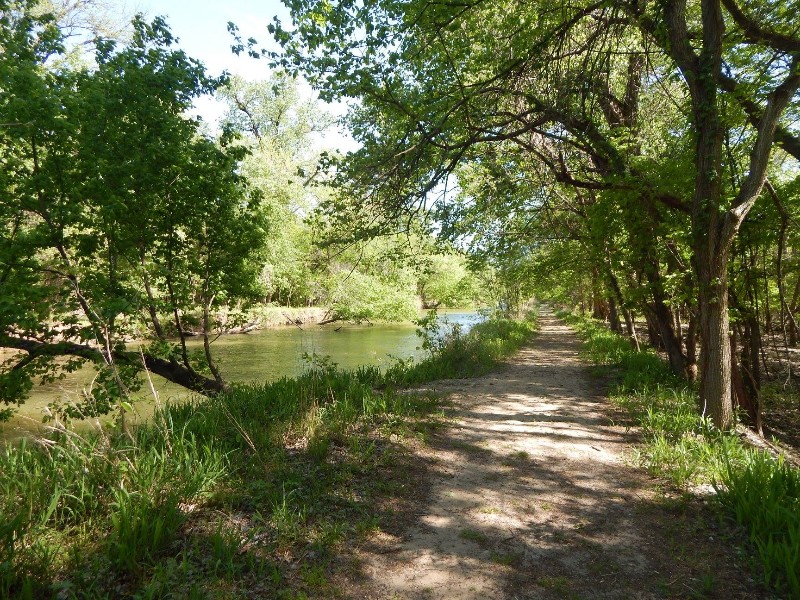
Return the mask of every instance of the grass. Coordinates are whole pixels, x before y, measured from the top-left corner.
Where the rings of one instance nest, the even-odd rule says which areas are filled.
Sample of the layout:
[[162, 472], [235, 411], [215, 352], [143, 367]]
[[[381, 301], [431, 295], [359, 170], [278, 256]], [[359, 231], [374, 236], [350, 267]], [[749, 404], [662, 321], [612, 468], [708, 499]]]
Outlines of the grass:
[[522, 345], [533, 331], [533, 323], [489, 320], [464, 335], [457, 330], [425, 339], [430, 355], [419, 363], [398, 363], [383, 372], [373, 366], [344, 371], [321, 359], [305, 375], [264, 385], [237, 386], [231, 393], [161, 408], [152, 423], [135, 428], [129, 436], [114, 430], [82, 435], [62, 430], [47, 438], [0, 449], [0, 598], [235, 598], [250, 595], [267, 598], [337, 597], [341, 594], [329, 576], [334, 555], [344, 545], [370, 535], [403, 511], [404, 493], [411, 497], [419, 478], [418, 466], [405, 455], [408, 444], [435, 428], [440, 417], [438, 397], [406, 391], [403, 387], [432, 379], [482, 374]]
[[745, 446], [735, 432], [721, 432], [700, 414], [697, 393], [690, 384], [673, 376], [665, 362], [651, 349], [636, 352], [624, 338], [615, 334], [598, 322], [577, 315], [561, 314], [583, 339], [586, 358], [597, 365], [605, 365], [613, 375], [614, 382], [610, 395], [612, 402], [624, 409], [629, 419], [641, 428], [643, 443], [637, 451], [637, 461], [650, 472], [683, 487], [700, 484], [713, 484], [719, 505], [724, 513], [746, 528], [755, 551], [762, 565], [764, 584], [794, 598], [800, 598], [800, 471], [769, 455]]
[[486, 535], [476, 530], [467, 528], [460, 531], [459, 536], [464, 539], [470, 541], [480, 544], [484, 544], [487, 543], [488, 539]]

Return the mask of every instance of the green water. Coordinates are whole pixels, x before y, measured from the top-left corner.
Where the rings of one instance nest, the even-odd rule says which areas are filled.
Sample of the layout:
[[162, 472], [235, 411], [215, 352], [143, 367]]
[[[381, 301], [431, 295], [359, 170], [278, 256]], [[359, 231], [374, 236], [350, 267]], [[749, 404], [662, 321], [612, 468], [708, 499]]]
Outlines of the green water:
[[[213, 343], [212, 348], [224, 376], [228, 381], [236, 383], [273, 381], [284, 376], [296, 376], [308, 367], [308, 361], [303, 359], [303, 354], [326, 356], [343, 368], [351, 368], [365, 364], [385, 366], [397, 358], [421, 357], [420, 340], [412, 323], [405, 324], [304, 326], [268, 329], [240, 335], [222, 336]], [[89, 369], [84, 369], [58, 382], [37, 387], [12, 420], [0, 426], [0, 439], [13, 439], [43, 431], [42, 419], [46, 405], [56, 399], [75, 399], [86, 386], [90, 384], [93, 372]], [[189, 398], [191, 393], [154, 375], [153, 382], [159, 398], [155, 399], [146, 384], [139, 393], [130, 418], [134, 421], [146, 420], [152, 413], [157, 402], [176, 401]], [[460, 323], [467, 329], [480, 318], [476, 313], [449, 311], [441, 315], [450, 321]], [[201, 340], [190, 340], [191, 345], [201, 348]], [[94, 425], [86, 422], [78, 425], [78, 429]]]

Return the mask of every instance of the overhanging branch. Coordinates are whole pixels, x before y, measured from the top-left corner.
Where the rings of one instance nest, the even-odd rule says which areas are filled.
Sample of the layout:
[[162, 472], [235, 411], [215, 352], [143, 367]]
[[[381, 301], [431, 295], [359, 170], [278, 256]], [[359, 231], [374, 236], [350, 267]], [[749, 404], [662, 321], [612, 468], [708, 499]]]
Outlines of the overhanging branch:
[[[112, 358], [120, 363], [132, 365], [141, 365], [144, 358], [144, 367], [151, 372], [192, 391], [205, 395], [213, 395], [223, 391], [219, 383], [213, 379], [205, 377], [179, 363], [156, 357], [146, 353], [140, 353], [129, 351], [112, 351]], [[98, 364], [105, 362], [100, 350], [87, 345], [64, 341], [55, 343], [51, 343], [5, 335], [0, 335], [0, 346], [26, 352], [28, 357], [22, 360], [23, 366], [39, 356], [74, 356], [84, 358]]]

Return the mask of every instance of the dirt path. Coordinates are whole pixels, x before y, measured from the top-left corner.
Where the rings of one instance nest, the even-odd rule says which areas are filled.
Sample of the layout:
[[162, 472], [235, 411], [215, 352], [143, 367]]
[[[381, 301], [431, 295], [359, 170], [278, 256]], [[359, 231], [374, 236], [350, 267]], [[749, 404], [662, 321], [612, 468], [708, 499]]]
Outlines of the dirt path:
[[579, 344], [572, 332], [549, 313], [541, 314], [541, 330], [531, 347], [524, 349], [504, 370], [484, 378], [437, 384], [437, 390], [450, 394], [455, 406], [455, 425], [432, 440], [429, 456], [419, 458], [434, 462], [429, 498], [399, 536], [383, 535], [358, 552], [362, 575], [357, 598], [429, 599], [618, 598], [769, 598], [736, 564], [729, 541], [721, 541], [717, 521], [699, 500], [680, 498], [625, 462], [632, 440], [622, 427], [612, 425], [613, 411], [602, 396], [602, 386], [578, 358]]

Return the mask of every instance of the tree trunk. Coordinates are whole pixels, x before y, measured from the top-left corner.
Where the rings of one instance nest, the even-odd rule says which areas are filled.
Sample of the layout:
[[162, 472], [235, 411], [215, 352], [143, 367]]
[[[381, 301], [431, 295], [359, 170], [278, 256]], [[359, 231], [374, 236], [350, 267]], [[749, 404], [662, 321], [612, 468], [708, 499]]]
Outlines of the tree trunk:
[[[798, 301], [800, 301], [800, 275], [798, 275], [797, 281], [796, 281], [789, 309], [790, 313], [793, 315], [797, 312], [798, 306]], [[790, 330], [790, 345], [794, 347], [798, 345], [798, 330]]]
[[760, 368], [760, 325], [754, 312], [750, 311], [745, 318], [742, 339], [741, 365], [743, 384], [747, 397], [744, 407], [747, 412], [751, 425], [759, 434], [763, 436], [761, 417], [761, 398], [760, 387], [761, 383]]
[[211, 324], [210, 319], [209, 308], [211, 300], [203, 302], [203, 334], [202, 332], [204, 352], [206, 359], [207, 365], [221, 391], [228, 391], [229, 387], [223, 378], [213, 358], [210, 345], [209, 332]]
[[617, 308], [616, 303], [613, 297], [608, 297], [609, 316], [609, 320], [610, 328], [614, 333], [622, 334], [622, 326]]
[[[184, 367], [176, 361], [171, 361], [156, 357], [144, 352], [122, 351], [114, 349], [112, 357], [118, 364], [133, 365], [142, 365], [150, 371], [170, 381], [195, 392], [205, 395], [212, 395], [224, 391], [214, 379], [205, 377], [190, 369]], [[39, 356], [78, 356], [99, 364], [106, 364], [105, 358], [99, 349], [88, 345], [69, 342], [47, 343], [0, 334], [0, 346], [19, 350], [28, 353], [30, 360]]]
[[644, 314], [647, 326], [648, 340], [650, 345], [660, 351], [664, 351], [664, 345], [660, 335], [660, 328], [659, 328], [655, 318], [654, 312], [649, 305], [645, 307]]
[[635, 327], [635, 323], [633, 315], [627, 308], [623, 307], [622, 310], [625, 322], [626, 330], [627, 334], [629, 337], [633, 346], [634, 346], [637, 352], [641, 350], [640, 344], [638, 338]]
[[687, 363], [683, 351], [681, 339], [674, 330], [674, 318], [671, 311], [659, 297], [647, 308], [650, 315], [648, 319], [648, 327], [656, 330], [650, 332], [651, 336], [656, 335], [660, 343], [659, 348], [666, 351], [672, 372], [681, 377], [687, 377], [686, 367]]
[[640, 346], [635, 329], [634, 320], [630, 310], [626, 306], [619, 282], [610, 264], [610, 260], [607, 253], [606, 271], [613, 294], [613, 298], [615, 298], [622, 313], [624, 319], [627, 334], [636, 350], [640, 351]]
[[673, 373], [681, 377], [687, 377], [686, 360], [683, 351], [680, 330], [676, 333], [675, 327], [676, 319], [673, 312], [667, 304], [664, 289], [663, 279], [659, 271], [658, 263], [651, 257], [646, 268], [646, 276], [652, 290], [653, 302], [648, 308], [652, 318], [652, 323], [657, 327], [660, 346], [666, 353]]
[[605, 299], [601, 293], [600, 284], [600, 279], [598, 269], [592, 268], [591, 278], [592, 310], [592, 318], [599, 320], [606, 320], [608, 313]]
[[730, 340], [731, 352], [732, 397], [735, 401], [734, 406], [738, 406], [744, 409], [750, 416], [752, 408], [750, 400], [747, 393], [742, 375], [737, 360], [737, 340], [736, 327], [734, 326]]
[[697, 363], [698, 359], [697, 344], [698, 320], [695, 311], [689, 307], [689, 320], [686, 337], [686, 348], [687, 376], [690, 381], [696, 381], [698, 373], [698, 367]]
[[728, 309], [727, 276], [727, 253], [711, 253], [706, 248], [704, 253], [697, 253], [699, 259], [700, 335], [701, 340], [700, 367], [701, 378], [700, 385], [700, 403], [703, 414], [709, 415], [716, 426], [724, 430], [730, 429], [733, 423], [733, 409], [731, 393], [732, 380], [730, 347], [730, 327]]

